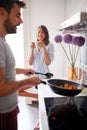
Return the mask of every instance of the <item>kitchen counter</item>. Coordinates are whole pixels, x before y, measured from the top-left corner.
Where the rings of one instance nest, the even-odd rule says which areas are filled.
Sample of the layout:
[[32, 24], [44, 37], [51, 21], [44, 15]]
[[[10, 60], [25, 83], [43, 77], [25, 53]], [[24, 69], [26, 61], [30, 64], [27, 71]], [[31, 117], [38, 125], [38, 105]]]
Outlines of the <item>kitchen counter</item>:
[[[39, 102], [39, 118], [40, 130], [49, 130], [47, 118], [46, 110], [45, 105], [44, 98], [53, 97], [63, 97], [63, 96], [56, 94], [53, 92], [52, 91], [48, 85], [46, 85], [40, 84], [38, 87]], [[86, 90], [86, 94], [84, 90], [83, 92], [78, 95], [81, 96], [87, 96], [87, 87]]]
[[47, 118], [45, 105], [44, 100], [45, 97], [61, 97], [63, 96], [53, 93], [52, 91], [48, 85], [44, 85], [42, 84], [38, 86], [38, 90], [39, 100], [39, 118], [40, 130], [49, 130]]

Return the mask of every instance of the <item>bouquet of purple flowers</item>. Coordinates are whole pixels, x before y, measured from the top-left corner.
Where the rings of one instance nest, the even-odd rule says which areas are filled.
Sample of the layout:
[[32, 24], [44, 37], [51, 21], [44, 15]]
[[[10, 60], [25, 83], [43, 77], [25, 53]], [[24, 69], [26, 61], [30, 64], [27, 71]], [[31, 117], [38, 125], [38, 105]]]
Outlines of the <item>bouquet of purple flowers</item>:
[[[75, 67], [76, 62], [79, 50], [80, 47], [84, 45], [85, 41], [85, 38], [81, 36], [73, 36], [69, 34], [65, 34], [67, 35], [62, 35], [64, 36], [60, 35], [55, 36], [54, 40], [55, 40], [56, 43], [60, 43], [61, 46], [69, 62], [71, 67]], [[66, 50], [64, 44], [67, 44], [68, 46], [68, 50]]]

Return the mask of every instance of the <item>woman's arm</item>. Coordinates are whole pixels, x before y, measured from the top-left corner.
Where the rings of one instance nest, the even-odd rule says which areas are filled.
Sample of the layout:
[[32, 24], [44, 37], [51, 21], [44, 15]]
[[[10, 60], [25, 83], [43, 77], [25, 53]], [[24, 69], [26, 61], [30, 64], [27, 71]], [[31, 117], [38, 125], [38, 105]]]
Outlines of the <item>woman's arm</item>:
[[31, 44], [31, 50], [29, 58], [29, 65], [32, 65], [34, 60], [34, 55], [35, 43], [33, 41]]
[[44, 58], [47, 65], [50, 65], [51, 64], [51, 60], [47, 51], [45, 45], [43, 48], [44, 54]]

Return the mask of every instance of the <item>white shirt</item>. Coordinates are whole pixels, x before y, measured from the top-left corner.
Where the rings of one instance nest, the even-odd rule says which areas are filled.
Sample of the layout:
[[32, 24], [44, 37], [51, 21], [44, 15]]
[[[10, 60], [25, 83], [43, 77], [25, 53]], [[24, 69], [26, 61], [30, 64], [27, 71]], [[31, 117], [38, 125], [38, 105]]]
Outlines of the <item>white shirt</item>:
[[[43, 48], [39, 49], [41, 50], [39, 52], [37, 46], [34, 50], [34, 61], [32, 67], [33, 65], [33, 69], [37, 72], [40, 72], [45, 74], [46, 73], [50, 72], [49, 68], [44, 59], [44, 57]], [[45, 46], [49, 56], [51, 60], [51, 63], [54, 59], [54, 45], [51, 43], [50, 43], [46, 46]], [[38, 74], [39, 77], [46, 78], [45, 76], [39, 75]]]

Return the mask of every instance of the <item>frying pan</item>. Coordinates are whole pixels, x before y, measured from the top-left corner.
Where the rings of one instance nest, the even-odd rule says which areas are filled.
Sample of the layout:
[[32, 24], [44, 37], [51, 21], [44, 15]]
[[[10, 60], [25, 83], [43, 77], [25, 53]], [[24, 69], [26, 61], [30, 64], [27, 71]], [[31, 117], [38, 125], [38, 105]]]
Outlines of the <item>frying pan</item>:
[[[54, 93], [66, 96], [73, 96], [77, 95], [81, 92], [83, 88], [79, 86], [81, 85], [80, 84], [76, 82], [67, 80], [59, 79], [51, 79], [47, 81], [49, 86]], [[63, 87], [60, 87], [60, 85], [64, 86], [67, 82], [69, 85], [75, 85], [77, 89], [67, 89]], [[46, 84], [47, 84], [45, 81], [41, 81], [41, 83]], [[86, 87], [87, 87], [87, 86], [83, 84], [80, 86]]]

